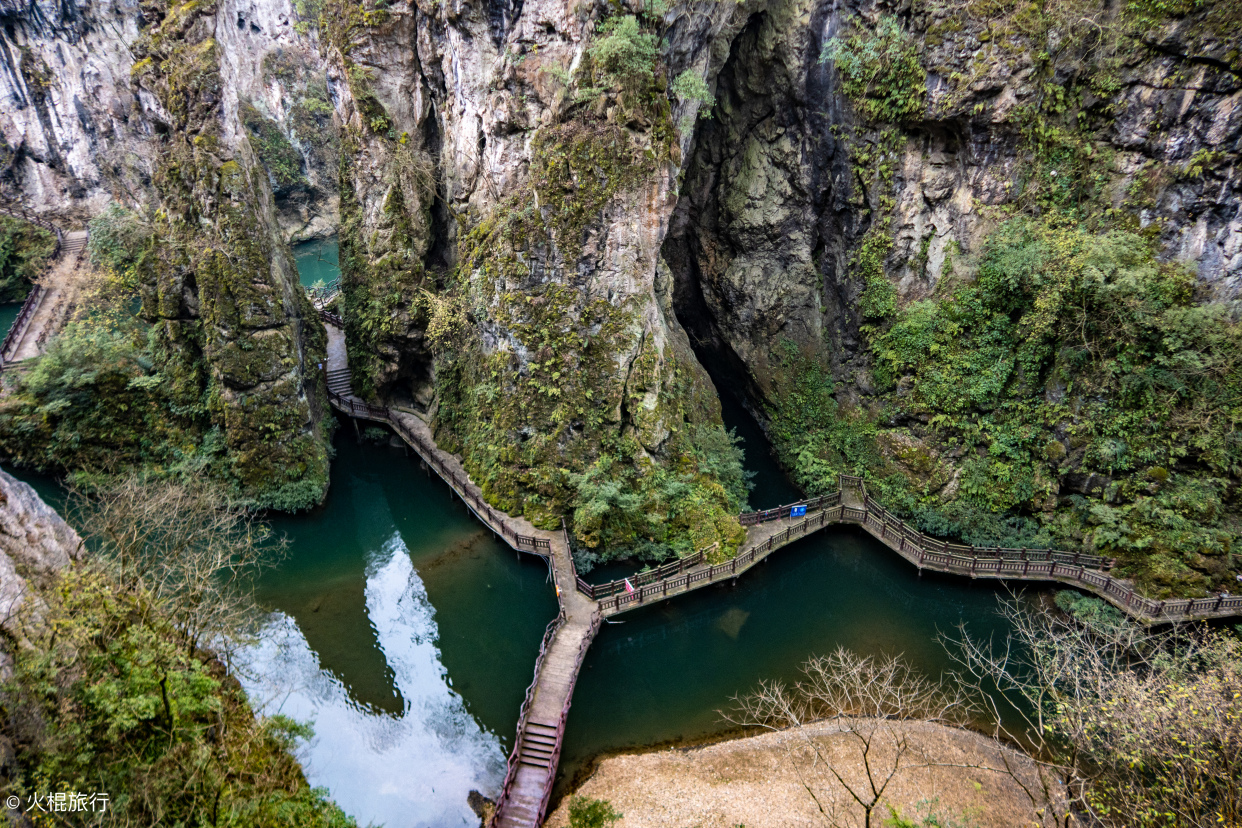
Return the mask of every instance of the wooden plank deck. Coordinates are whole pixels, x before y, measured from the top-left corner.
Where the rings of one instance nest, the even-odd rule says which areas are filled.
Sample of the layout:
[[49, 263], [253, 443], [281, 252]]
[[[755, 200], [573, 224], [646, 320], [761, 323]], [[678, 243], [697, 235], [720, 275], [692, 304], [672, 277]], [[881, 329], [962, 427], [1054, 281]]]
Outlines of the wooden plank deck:
[[831, 525], [856, 524], [917, 567], [973, 577], [1057, 581], [1095, 592], [1130, 614], [1148, 622], [1242, 615], [1242, 596], [1215, 596], [1205, 599], [1155, 602], [1138, 594], [1131, 585], [1106, 573], [1107, 560], [1096, 556], [1052, 551], [979, 548], [930, 539], [895, 518], [868, 496], [860, 478], [843, 477], [840, 493], [810, 500], [807, 516], [791, 517], [789, 507], [740, 516], [748, 535], [733, 560], [711, 565], [709, 549], [632, 578], [639, 586], [591, 585], [577, 578], [566, 533], [546, 531], [489, 507], [457, 458], [438, 448], [425, 421], [411, 413], [370, 405], [352, 395], [343, 334], [339, 318], [320, 310], [328, 331], [327, 380], [333, 406], [352, 416], [389, 424], [484, 522], [516, 549], [542, 555], [550, 562], [561, 612], [549, 627], [537, 659], [534, 678], [523, 704], [508, 771], [490, 827], [497, 828], [536, 828], [542, 822], [553, 787], [574, 687], [583, 659], [604, 617], [648, 605], [721, 581], [733, 580], [784, 546]]

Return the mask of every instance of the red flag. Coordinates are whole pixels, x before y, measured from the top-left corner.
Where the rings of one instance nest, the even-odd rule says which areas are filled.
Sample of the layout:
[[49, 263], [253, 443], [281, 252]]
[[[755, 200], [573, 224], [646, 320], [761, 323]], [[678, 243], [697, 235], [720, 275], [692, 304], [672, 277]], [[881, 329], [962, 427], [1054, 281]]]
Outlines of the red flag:
[[624, 581], [625, 588], [627, 593], [634, 593], [635, 589], [629, 581], [628, 578], [625, 578]]

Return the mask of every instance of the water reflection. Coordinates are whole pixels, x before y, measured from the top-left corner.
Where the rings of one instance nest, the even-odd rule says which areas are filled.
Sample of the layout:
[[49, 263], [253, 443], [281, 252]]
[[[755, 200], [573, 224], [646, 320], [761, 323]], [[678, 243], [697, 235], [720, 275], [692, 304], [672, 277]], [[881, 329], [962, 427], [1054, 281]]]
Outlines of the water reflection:
[[304, 769], [312, 785], [326, 786], [343, 809], [364, 823], [371, 821], [392, 826], [445, 826], [478, 824], [465, 802], [472, 788], [494, 795], [503, 779], [505, 755], [497, 735], [484, 731], [467, 710], [461, 696], [450, 687], [437, 645], [435, 611], [399, 535], [394, 535], [368, 566], [365, 589], [366, 612], [403, 704], [401, 712], [394, 714], [355, 702], [339, 679], [324, 670], [293, 619], [281, 612], [273, 613], [257, 645], [242, 656], [241, 678], [251, 700], [267, 714], [279, 713], [314, 724], [316, 735], [303, 749]]

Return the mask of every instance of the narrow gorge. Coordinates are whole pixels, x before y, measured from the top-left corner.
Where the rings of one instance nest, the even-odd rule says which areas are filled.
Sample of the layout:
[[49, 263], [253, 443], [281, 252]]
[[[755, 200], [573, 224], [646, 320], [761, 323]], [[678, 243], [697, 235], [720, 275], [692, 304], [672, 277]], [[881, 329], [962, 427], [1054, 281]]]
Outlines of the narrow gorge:
[[[1242, 437], [1242, 5], [1211, 0], [629, 0], [613, 3], [555, 0], [14, 0], [0, 5], [0, 284], [15, 321], [0, 357], [0, 454], [7, 468], [86, 500], [119, 484], [198, 487], [290, 536], [290, 558], [254, 582], [267, 615], [241, 681], [261, 716], [283, 662], [318, 691], [288, 691], [300, 718], [331, 717], [325, 739], [357, 760], [321, 778], [313, 739], [309, 776], [357, 819], [401, 820], [402, 797], [361, 805], [375, 743], [393, 744], [416, 766], [437, 727], [450, 730], [440, 794], [425, 792], [415, 825], [471, 823], [463, 793], [499, 806], [494, 825], [536, 825], [607, 750], [719, 735], [725, 729], [652, 692], [672, 712], [632, 738], [566, 727], [570, 696], [605, 720], [602, 656], [674, 616], [676, 600], [710, 615], [707, 583], [752, 590], [717, 631], [735, 643], [759, 596], [802, 595], [783, 622], [795, 644], [778, 664], [749, 649], [742, 668], [721, 648], [695, 701], [711, 707], [843, 640], [878, 659], [902, 641], [926, 671], [961, 669], [930, 653], [937, 634], [847, 637], [857, 620], [818, 625], [813, 593], [769, 585], [766, 556], [788, 543], [791, 562], [814, 547], [861, 581], [824, 587], [843, 607], [884, 592], [925, 609], [876, 614], [1014, 633], [988, 609], [1005, 598], [982, 579], [1045, 580], [1090, 593], [1145, 624], [1242, 615]], [[471, 659], [437, 650], [437, 577], [496, 602], [477, 550], [533, 556], [502, 576], [511, 589], [536, 590], [544, 562], [560, 614], [537, 645], [548, 602], [528, 596], [494, 617], [540, 655], [525, 702], [510, 676], [485, 700], [453, 684]], [[550, 735], [532, 734], [533, 717], [561, 649], [573, 650]], [[529, 816], [511, 816], [530, 749], [548, 762]], [[340, 634], [311, 616], [345, 596], [354, 603]], [[427, 516], [456, 498], [464, 510], [451, 531]], [[349, 727], [381, 733], [367, 749], [341, 737]], [[857, 571], [878, 565], [886, 574], [871, 586]]]

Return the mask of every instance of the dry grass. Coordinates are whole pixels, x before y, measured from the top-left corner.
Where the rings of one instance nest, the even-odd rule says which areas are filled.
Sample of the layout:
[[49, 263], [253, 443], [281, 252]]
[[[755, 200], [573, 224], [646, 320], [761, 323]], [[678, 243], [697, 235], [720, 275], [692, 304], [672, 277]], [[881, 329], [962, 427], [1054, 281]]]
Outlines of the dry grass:
[[[821, 811], [797, 774], [808, 762], [790, 760], [805, 749], [808, 734], [836, 769], [847, 779], [862, 772], [857, 740], [845, 735], [834, 721], [805, 726], [800, 733], [783, 731], [701, 747], [683, 748], [606, 759], [576, 794], [609, 800], [624, 816], [616, 828], [785, 828], [861, 824], [861, 813], [838, 783], [825, 785], [822, 776], [813, 783], [826, 812]], [[919, 801], [937, 799], [936, 810], [985, 828], [1041, 825], [1045, 822], [1023, 787], [1036, 792], [1041, 788], [1035, 764], [1028, 757], [979, 734], [932, 723], [880, 721], [877, 726], [902, 730], [917, 759], [896, 775], [881, 802], [912, 816]], [[547, 820], [547, 828], [566, 828], [568, 797]], [[1008, 764], [1022, 784], [1006, 773], [984, 770], [980, 767], [1004, 768]]]

